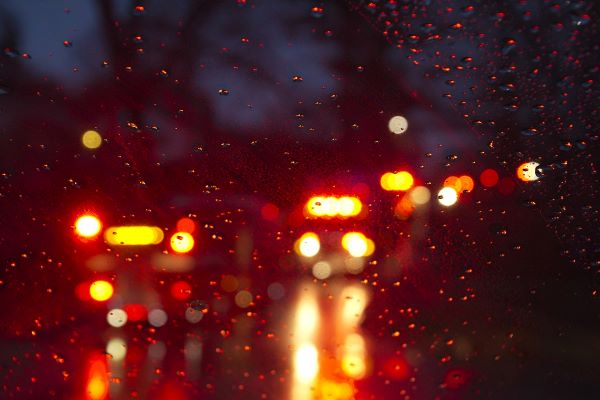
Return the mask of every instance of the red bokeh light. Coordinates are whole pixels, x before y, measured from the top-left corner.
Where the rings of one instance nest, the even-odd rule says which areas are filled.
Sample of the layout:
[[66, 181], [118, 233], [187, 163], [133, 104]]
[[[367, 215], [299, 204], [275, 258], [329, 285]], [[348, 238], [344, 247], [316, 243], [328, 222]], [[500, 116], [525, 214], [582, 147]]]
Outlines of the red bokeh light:
[[185, 281], [177, 281], [172, 284], [170, 290], [172, 297], [178, 300], [184, 300], [188, 299], [191, 295], [192, 289], [189, 283]]
[[192, 219], [185, 217], [178, 220], [176, 227], [178, 231], [186, 232], [192, 234], [196, 229], [196, 224]]
[[384, 365], [383, 369], [388, 376], [393, 379], [398, 380], [405, 380], [409, 378], [410, 374], [410, 368], [406, 361], [399, 357], [394, 357], [387, 360]]
[[480, 181], [483, 186], [487, 187], [491, 187], [495, 186], [498, 182], [499, 178], [498, 174], [495, 170], [491, 169], [486, 169], [481, 173], [480, 177]]
[[456, 368], [447, 372], [444, 382], [444, 387], [451, 389], [459, 389], [469, 383], [471, 373], [463, 369]]
[[273, 222], [273, 221], [278, 220], [277, 219], [279, 215], [279, 208], [275, 205], [271, 203], [266, 203], [261, 209], [261, 215], [263, 219]]
[[128, 314], [127, 315], [128, 320], [133, 321], [140, 321], [146, 319], [147, 312], [146, 307], [140, 304], [129, 304], [124, 307], [124, 311]]

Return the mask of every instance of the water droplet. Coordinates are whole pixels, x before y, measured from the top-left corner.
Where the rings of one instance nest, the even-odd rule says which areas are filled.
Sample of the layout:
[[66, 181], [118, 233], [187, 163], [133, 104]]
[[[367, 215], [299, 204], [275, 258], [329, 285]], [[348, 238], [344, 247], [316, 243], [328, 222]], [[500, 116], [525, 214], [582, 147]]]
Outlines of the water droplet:
[[196, 311], [199, 311], [205, 313], [208, 311], [208, 304], [204, 301], [196, 299], [197, 300], [192, 300], [189, 305], [189, 307]]
[[529, 128], [521, 131], [521, 134], [524, 136], [533, 136], [538, 135], [539, 132], [538, 131], [536, 128]]

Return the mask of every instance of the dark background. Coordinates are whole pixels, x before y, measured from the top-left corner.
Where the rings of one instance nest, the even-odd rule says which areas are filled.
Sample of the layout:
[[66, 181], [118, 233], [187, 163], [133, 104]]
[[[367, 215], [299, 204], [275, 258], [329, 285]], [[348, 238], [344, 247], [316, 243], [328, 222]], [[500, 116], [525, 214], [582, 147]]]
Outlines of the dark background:
[[[358, 399], [401, 398], [597, 398], [600, 394], [598, 360], [598, 136], [598, 10], [593, 1], [479, 2], [441, 1], [174, 1], [10, 1], [0, 3], [0, 237], [2, 322], [0, 326], [0, 398], [84, 398], [86, 358], [103, 352], [108, 335], [104, 307], [79, 301], [75, 286], [94, 275], [81, 264], [88, 251], [72, 238], [72, 222], [81, 210], [93, 210], [115, 224], [136, 222], [170, 226], [182, 215], [193, 214], [200, 227], [195, 273], [161, 280], [189, 279], [195, 297], [211, 305], [228, 298], [228, 307], [214, 308], [192, 332], [203, 340], [202, 375], [194, 379], [184, 376], [182, 345], [191, 328], [176, 319], [155, 332], [143, 324], [124, 328], [132, 356], [124, 386], [141, 398], [286, 398], [290, 379], [290, 355], [283, 338], [268, 339], [292, 308], [295, 286], [311, 273], [298, 266], [290, 250], [301, 230], [362, 228], [378, 246], [365, 272], [348, 280], [365, 280], [374, 294], [362, 327], [372, 360], [371, 375], [356, 384]], [[443, 210], [433, 197], [425, 212], [404, 222], [393, 217], [396, 195], [381, 190], [378, 183], [382, 172], [405, 168], [435, 194], [449, 174], [477, 176], [489, 167], [516, 184], [514, 191], [504, 194], [478, 185], [454, 207]], [[309, 225], [298, 211], [312, 193], [359, 194], [370, 211], [366, 220]], [[142, 355], [153, 340], [163, 340], [169, 347], [161, 377], [141, 389], [135, 348]], [[256, 302], [248, 309], [238, 309], [217, 284], [225, 273], [243, 277]], [[527, 184], [516, 180], [515, 167], [530, 159], [541, 163], [540, 180]], [[101, 133], [105, 143], [94, 152], [81, 147], [80, 135], [90, 128]], [[404, 115], [411, 125], [404, 135], [391, 135], [386, 124], [393, 115]], [[276, 302], [266, 295], [269, 283], [282, 282], [287, 296]], [[267, 202], [277, 206], [280, 214], [273, 222], [262, 218], [261, 209]], [[409, 368], [407, 376], [396, 376], [385, 366], [393, 359]], [[250, 251], [238, 243], [250, 237]]]

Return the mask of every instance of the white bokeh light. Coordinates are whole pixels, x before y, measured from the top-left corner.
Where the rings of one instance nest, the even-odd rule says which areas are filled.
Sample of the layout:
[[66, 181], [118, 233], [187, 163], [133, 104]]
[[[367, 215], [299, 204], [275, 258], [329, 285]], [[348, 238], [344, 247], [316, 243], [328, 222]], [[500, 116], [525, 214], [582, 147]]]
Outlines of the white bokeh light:
[[449, 187], [443, 187], [438, 193], [438, 200], [440, 204], [446, 207], [452, 206], [453, 205], [457, 202], [458, 198], [458, 193], [453, 188]]
[[390, 119], [388, 123], [388, 127], [391, 132], [395, 134], [402, 134], [406, 132], [408, 128], [408, 122], [406, 118], [402, 116], [395, 116]]
[[125, 325], [127, 321], [127, 314], [124, 310], [120, 309], [116, 308], [118, 309], [113, 309], [108, 312], [106, 317], [107, 321], [111, 326], [116, 327], [121, 327]]
[[152, 326], [157, 327], [161, 327], [166, 324], [168, 318], [167, 315], [165, 311], [161, 309], [153, 309], [155, 310], [151, 310], [148, 314], [148, 321]]

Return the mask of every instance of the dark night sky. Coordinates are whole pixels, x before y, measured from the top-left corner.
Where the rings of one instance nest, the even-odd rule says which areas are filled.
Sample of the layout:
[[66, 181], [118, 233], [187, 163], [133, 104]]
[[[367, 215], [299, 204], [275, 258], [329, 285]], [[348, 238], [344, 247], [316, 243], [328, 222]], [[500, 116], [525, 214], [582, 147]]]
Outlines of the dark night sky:
[[[0, 3], [0, 138], [0, 300], [5, 305], [0, 326], [0, 398], [89, 398], [92, 359], [112, 369], [111, 398], [288, 398], [294, 377], [289, 323], [304, 284], [316, 288], [323, 320], [319, 333], [320, 371], [316, 394], [327, 379], [353, 386], [355, 399], [594, 398], [600, 397], [598, 320], [599, 212], [597, 161], [599, 109], [598, 9], [593, 1], [464, 2], [460, 1], [190, 1], [168, 2], [11, 0]], [[197, 225], [192, 273], [154, 272], [151, 259], [169, 246], [117, 251], [100, 240], [85, 243], [74, 236], [73, 223], [82, 212], [96, 213], [106, 225], [150, 224], [171, 233], [178, 219], [188, 215]], [[368, 348], [368, 374], [355, 382], [336, 370], [335, 307], [336, 286], [354, 283], [366, 287], [371, 299], [358, 331]], [[293, 252], [294, 241], [308, 230], [320, 233], [323, 257], [339, 258], [338, 240], [344, 232], [361, 231], [377, 246], [359, 274], [343, 273], [322, 282], [312, 278], [311, 265]], [[360, 219], [310, 220], [301, 211], [310, 195], [358, 195], [365, 206]], [[394, 214], [405, 193], [383, 191], [378, 182], [383, 172], [407, 170], [433, 197], [404, 219]], [[107, 325], [106, 311], [135, 301], [150, 309], [150, 297], [170, 315], [166, 325], [155, 329], [144, 319], [119, 329]], [[446, 209], [435, 196], [450, 175], [474, 177], [475, 188]], [[118, 295], [105, 304], [80, 299], [77, 288], [101, 278], [114, 284]], [[116, 256], [118, 267], [103, 272], [87, 268], [90, 258], [100, 255]], [[118, 370], [107, 344], [116, 338], [127, 343], [123, 370]], [[515, 169], [527, 160], [539, 163], [534, 183], [519, 181]], [[96, 130], [104, 139], [98, 150], [83, 148], [80, 136], [87, 130]], [[206, 303], [207, 313], [197, 325], [185, 320], [187, 306]], [[188, 281], [192, 292], [184, 302], [173, 298], [170, 287], [175, 281]], [[388, 120], [398, 114], [409, 120], [408, 130], [399, 136], [388, 131]], [[201, 343], [202, 353], [196, 372], [189, 365], [189, 338]], [[478, 178], [485, 169], [498, 171], [500, 183], [485, 188]], [[249, 308], [237, 304], [240, 291], [253, 295]], [[285, 290], [282, 298], [271, 296], [274, 283]], [[228, 291], [224, 282], [234, 277], [238, 287]], [[151, 355], [164, 346], [165, 356]]]

